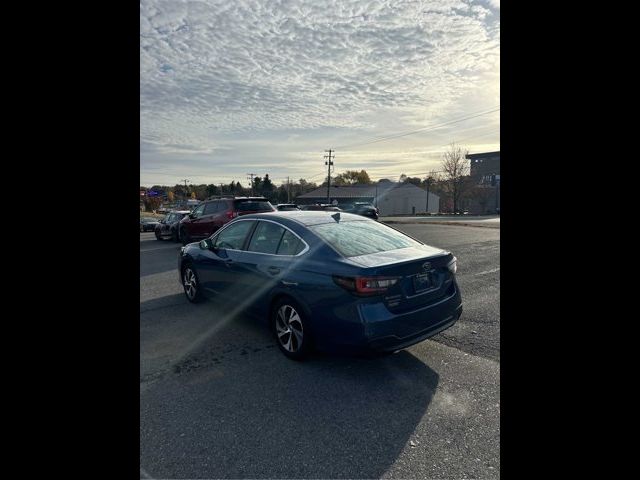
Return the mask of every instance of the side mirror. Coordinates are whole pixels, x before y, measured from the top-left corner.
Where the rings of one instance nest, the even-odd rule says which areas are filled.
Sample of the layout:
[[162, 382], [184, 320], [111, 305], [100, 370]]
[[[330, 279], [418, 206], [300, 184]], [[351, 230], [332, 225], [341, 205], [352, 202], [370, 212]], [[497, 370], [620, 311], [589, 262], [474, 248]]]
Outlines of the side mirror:
[[213, 250], [214, 248], [213, 240], [209, 238], [208, 238], [201, 241], [200, 241], [199, 245], [201, 249], [204, 249]]

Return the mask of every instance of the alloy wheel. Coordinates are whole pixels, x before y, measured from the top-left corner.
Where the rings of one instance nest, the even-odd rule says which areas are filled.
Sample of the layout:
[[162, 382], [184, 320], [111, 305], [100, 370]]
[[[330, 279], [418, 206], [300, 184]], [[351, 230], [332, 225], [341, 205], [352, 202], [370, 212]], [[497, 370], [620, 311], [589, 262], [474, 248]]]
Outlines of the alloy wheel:
[[183, 283], [186, 294], [190, 300], [195, 299], [197, 292], [197, 282], [195, 274], [191, 269], [192, 268], [187, 267], [184, 271], [183, 276]]
[[278, 340], [284, 349], [289, 352], [295, 353], [301, 348], [303, 341], [303, 328], [302, 321], [299, 315], [293, 307], [285, 304], [278, 309], [276, 319], [276, 329]]

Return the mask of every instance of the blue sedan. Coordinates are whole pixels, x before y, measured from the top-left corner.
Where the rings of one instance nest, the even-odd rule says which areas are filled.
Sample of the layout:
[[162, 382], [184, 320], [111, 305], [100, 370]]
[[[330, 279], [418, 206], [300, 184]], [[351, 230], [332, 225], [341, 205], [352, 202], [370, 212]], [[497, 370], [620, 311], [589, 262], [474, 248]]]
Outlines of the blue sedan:
[[265, 214], [246, 215], [228, 223], [208, 239], [182, 247], [179, 259], [180, 278], [188, 301], [196, 303], [207, 297], [213, 299], [231, 317], [239, 313], [250, 313], [268, 323], [280, 349], [287, 357], [298, 360], [304, 358], [314, 347], [327, 351], [395, 351], [420, 342], [453, 325], [462, 313], [461, 295], [455, 278], [456, 258], [449, 252], [429, 246], [393, 228], [361, 216], [342, 212], [308, 211], [285, 211]]

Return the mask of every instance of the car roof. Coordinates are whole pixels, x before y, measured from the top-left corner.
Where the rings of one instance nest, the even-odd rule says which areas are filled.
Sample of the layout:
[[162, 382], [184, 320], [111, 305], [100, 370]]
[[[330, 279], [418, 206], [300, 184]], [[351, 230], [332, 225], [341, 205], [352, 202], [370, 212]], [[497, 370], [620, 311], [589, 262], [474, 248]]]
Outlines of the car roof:
[[254, 200], [267, 201], [269, 200], [265, 197], [256, 196], [252, 197], [240, 196], [230, 196], [228, 197], [209, 198], [209, 199], [203, 201], [202, 203], [206, 202], [210, 202], [224, 200]]
[[188, 214], [192, 212], [189, 210], [176, 210], [174, 211], [170, 211], [169, 213], [186, 214]]
[[298, 210], [296, 211], [279, 211], [267, 213], [251, 214], [239, 217], [243, 219], [255, 219], [278, 220], [292, 221], [306, 226], [329, 223], [335, 222], [334, 215], [339, 214], [341, 221], [373, 221], [358, 215], [343, 212], [325, 211], [312, 211]]

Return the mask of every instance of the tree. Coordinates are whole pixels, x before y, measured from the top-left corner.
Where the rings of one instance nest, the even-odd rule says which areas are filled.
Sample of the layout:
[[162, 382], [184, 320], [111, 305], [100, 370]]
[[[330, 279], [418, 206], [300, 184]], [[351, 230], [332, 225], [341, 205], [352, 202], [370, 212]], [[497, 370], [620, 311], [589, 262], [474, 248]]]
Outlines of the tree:
[[217, 186], [214, 184], [210, 184], [206, 186], [206, 193], [207, 197], [210, 197], [215, 196], [219, 194], [219, 190]]
[[419, 187], [421, 186], [423, 182], [421, 178], [417, 177], [409, 177], [405, 176], [403, 183], [410, 184], [412, 184]]
[[145, 198], [144, 202], [146, 211], [154, 211], [158, 209], [161, 203], [161, 199], [157, 197], [145, 197]]
[[171, 203], [173, 203], [175, 199], [175, 195], [173, 191], [171, 190], [169, 190], [167, 194], [168, 200]]
[[443, 182], [447, 192], [451, 197], [454, 214], [460, 209], [460, 201], [472, 186], [469, 175], [470, 167], [467, 157], [468, 151], [452, 143], [449, 150], [444, 153], [441, 168], [443, 175]]
[[359, 171], [355, 170], [348, 170], [340, 174], [335, 177], [333, 183], [336, 185], [368, 184], [372, 183], [369, 176], [367, 172], [364, 169]]
[[262, 178], [257, 176], [253, 178], [253, 191], [254, 195], [258, 195], [261, 190], [262, 186]]
[[264, 180], [262, 182], [261, 195], [267, 198], [270, 198], [273, 193], [274, 188], [275, 188], [273, 184], [270, 179], [268, 174], [265, 174]]

